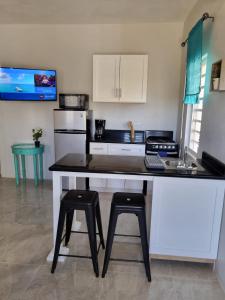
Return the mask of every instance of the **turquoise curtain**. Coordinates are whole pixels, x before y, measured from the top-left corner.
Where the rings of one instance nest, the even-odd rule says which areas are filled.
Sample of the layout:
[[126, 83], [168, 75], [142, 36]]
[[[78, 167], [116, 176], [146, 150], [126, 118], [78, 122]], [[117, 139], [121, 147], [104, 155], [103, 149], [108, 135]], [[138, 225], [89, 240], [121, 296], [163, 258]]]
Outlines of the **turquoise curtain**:
[[203, 25], [203, 21], [201, 18], [192, 29], [188, 36], [187, 47], [187, 52], [186, 75], [186, 80], [184, 102], [186, 104], [194, 104], [198, 103], [200, 90], [201, 78], [201, 74], [202, 52], [202, 45]]

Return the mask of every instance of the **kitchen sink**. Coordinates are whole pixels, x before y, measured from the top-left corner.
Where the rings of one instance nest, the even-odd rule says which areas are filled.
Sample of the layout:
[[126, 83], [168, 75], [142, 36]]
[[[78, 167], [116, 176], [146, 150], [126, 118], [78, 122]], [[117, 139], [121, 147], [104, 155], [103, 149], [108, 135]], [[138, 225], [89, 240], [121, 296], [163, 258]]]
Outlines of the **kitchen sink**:
[[197, 161], [191, 160], [187, 160], [185, 163], [184, 160], [171, 158], [161, 158], [164, 163], [166, 169], [171, 170], [177, 169], [178, 170], [189, 170], [193, 171], [196, 170], [203, 171], [205, 170]]

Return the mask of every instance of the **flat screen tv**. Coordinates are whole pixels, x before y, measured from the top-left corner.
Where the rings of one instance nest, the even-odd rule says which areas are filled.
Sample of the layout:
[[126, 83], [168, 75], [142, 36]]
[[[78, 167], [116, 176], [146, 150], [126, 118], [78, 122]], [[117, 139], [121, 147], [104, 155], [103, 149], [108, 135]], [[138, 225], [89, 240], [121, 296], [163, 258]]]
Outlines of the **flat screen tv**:
[[17, 68], [0, 67], [0, 100], [15, 101], [56, 101], [57, 99], [56, 74], [56, 70], [27, 69]]

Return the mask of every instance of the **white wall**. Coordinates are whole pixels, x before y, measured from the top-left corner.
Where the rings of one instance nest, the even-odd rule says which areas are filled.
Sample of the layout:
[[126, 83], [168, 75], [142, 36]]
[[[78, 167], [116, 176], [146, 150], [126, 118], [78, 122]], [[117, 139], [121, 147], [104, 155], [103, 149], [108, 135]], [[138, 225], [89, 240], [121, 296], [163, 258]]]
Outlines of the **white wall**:
[[[202, 123], [202, 128], [200, 140], [199, 155], [200, 156], [202, 151], [205, 150], [219, 159], [225, 162], [225, 92], [211, 92], [204, 103]], [[208, 12], [210, 15], [215, 16], [215, 20], [212, 24], [211, 21], [205, 21], [205, 38], [204, 49], [208, 50], [211, 68], [211, 63], [223, 58], [225, 60], [225, 37], [224, 33], [225, 23], [225, 5], [224, 0], [216, 0], [212, 1], [208, 0], [199, 0], [198, 2], [191, 12], [184, 24], [184, 39], [197, 20], [201, 17], [204, 12]], [[217, 265], [217, 270], [219, 278], [225, 291], [225, 211], [223, 217]], [[184, 73], [182, 73], [182, 78], [184, 78]]]
[[[127, 129], [127, 120], [133, 120], [136, 129], [164, 129], [176, 131], [176, 124], [177, 120], [181, 53], [180, 44], [183, 27], [182, 23], [151, 23], [153, 24], [119, 25], [0, 25], [1, 52], [0, 65], [7, 66], [46, 68], [56, 69], [58, 73], [58, 82], [59, 92], [85, 92], [92, 95], [92, 54], [97, 53], [143, 53], [149, 55], [148, 99], [146, 104], [129, 104], [91, 103], [96, 118], [102, 118], [106, 119], [107, 128], [118, 129]], [[51, 176], [47, 171], [49, 165], [54, 162], [53, 129], [52, 109], [58, 105], [57, 103], [48, 103], [0, 102], [0, 134], [0, 150], [1, 172], [2, 176], [9, 177], [14, 176], [12, 157], [10, 151], [11, 144], [22, 141], [31, 141], [31, 131], [34, 126], [43, 127], [46, 136], [41, 141], [46, 145], [45, 160], [45, 176]]]

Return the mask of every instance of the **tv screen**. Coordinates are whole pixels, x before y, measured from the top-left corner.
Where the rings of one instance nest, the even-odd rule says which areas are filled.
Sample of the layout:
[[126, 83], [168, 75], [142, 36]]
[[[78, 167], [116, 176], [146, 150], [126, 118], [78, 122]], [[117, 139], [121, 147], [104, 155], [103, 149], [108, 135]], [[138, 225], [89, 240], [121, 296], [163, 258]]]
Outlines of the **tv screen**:
[[22, 101], [30, 101], [28, 100], [37, 101], [57, 101], [56, 75], [56, 71], [54, 70], [25, 69], [13, 68], [4, 67], [0, 67], [0, 100], [6, 100], [11, 101], [15, 100]]

